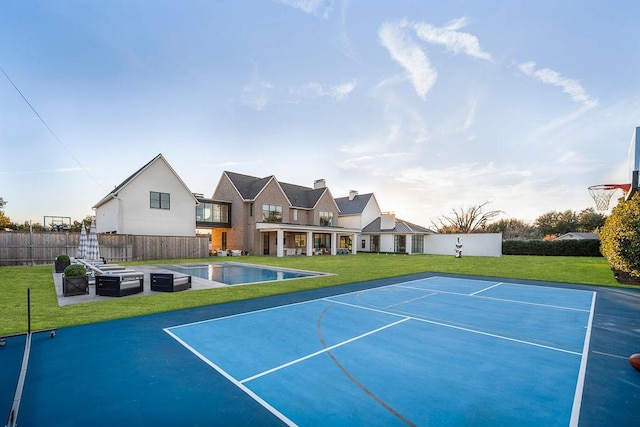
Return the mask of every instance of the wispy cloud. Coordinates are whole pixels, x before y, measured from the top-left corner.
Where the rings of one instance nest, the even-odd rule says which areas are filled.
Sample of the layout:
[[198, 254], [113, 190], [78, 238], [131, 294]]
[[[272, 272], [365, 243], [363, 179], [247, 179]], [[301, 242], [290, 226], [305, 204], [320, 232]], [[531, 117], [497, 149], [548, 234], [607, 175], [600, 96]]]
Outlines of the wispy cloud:
[[262, 80], [259, 72], [256, 66], [254, 66], [252, 77], [250, 82], [243, 87], [242, 103], [258, 111], [263, 111], [266, 107], [269, 101], [271, 91], [273, 90], [273, 86], [270, 82]]
[[326, 17], [330, 14], [333, 9], [332, 1], [328, 0], [276, 0], [277, 2], [300, 10], [305, 13], [312, 15]]
[[310, 82], [302, 86], [290, 89], [289, 91], [291, 98], [289, 102], [298, 103], [307, 98], [314, 98], [327, 97], [337, 101], [344, 99], [353, 92], [357, 85], [357, 80], [353, 80], [348, 82], [332, 85], [323, 84], [318, 82]]
[[560, 73], [548, 68], [540, 68], [536, 69], [536, 64], [532, 61], [521, 63], [517, 68], [526, 76], [550, 85], [560, 87], [564, 93], [570, 96], [573, 101], [581, 104], [590, 109], [596, 107], [599, 103], [598, 99], [590, 96], [579, 81], [564, 77]]
[[422, 22], [414, 23], [406, 23], [405, 25], [409, 26], [415, 30], [418, 37], [428, 43], [445, 46], [447, 50], [455, 54], [463, 54], [485, 60], [491, 60], [491, 55], [483, 50], [480, 46], [478, 38], [472, 34], [456, 31], [468, 25], [468, 18], [464, 17], [452, 21], [443, 27], [436, 27], [430, 24]]
[[392, 58], [400, 64], [405, 70], [418, 95], [424, 100], [427, 93], [435, 83], [437, 78], [437, 72], [432, 66], [427, 56], [419, 46], [406, 33], [404, 26], [398, 23], [394, 23], [386, 22], [380, 27], [378, 33], [382, 45], [387, 48]]
[[468, 24], [468, 19], [464, 17], [452, 21], [442, 27], [437, 27], [425, 22], [411, 22], [405, 19], [395, 22], [385, 22], [380, 27], [378, 33], [382, 45], [387, 48], [392, 58], [404, 68], [410, 80], [419, 96], [424, 99], [431, 88], [436, 82], [438, 74], [425, 51], [412, 36], [414, 32], [418, 39], [427, 44], [444, 46], [446, 50], [454, 54], [462, 54], [476, 58], [491, 61], [491, 55], [480, 47], [480, 43], [477, 37], [471, 34], [457, 31]]

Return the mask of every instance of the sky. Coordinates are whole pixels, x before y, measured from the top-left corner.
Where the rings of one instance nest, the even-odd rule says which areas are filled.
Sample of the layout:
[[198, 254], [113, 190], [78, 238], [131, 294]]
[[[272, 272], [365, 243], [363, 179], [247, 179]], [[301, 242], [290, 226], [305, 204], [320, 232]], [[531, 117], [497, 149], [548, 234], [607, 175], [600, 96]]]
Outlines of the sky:
[[334, 198], [347, 196], [350, 190], [375, 194], [381, 209], [413, 223], [429, 226], [443, 216], [488, 202], [486, 209], [504, 211], [500, 218], [515, 218], [530, 222], [546, 212], [594, 208], [588, 185], [629, 182], [628, 149], [635, 127], [640, 125], [640, 34], [637, 30], [638, 1], [550, 0], [421, 1], [417, 0], [185, 0], [35, 1], [7, 0], [0, 3], [0, 196], [6, 203], [4, 213], [14, 222], [43, 222], [45, 216], [65, 216], [77, 221], [95, 213], [91, 208], [111, 190], [161, 152], [192, 192], [211, 197], [224, 170], [260, 177], [274, 175], [279, 181], [311, 187], [316, 179], [325, 179]]

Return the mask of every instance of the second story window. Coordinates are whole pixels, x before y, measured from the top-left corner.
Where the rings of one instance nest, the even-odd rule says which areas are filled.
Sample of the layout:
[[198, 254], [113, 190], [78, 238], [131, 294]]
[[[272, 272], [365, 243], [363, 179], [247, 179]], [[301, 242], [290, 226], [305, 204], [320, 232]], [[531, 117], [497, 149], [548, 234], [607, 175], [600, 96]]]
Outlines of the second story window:
[[159, 209], [170, 209], [170, 193], [153, 192], [153, 190], [150, 194], [150, 208]]
[[320, 212], [319, 215], [319, 224], [322, 226], [332, 226], [334, 225], [334, 221], [333, 212]]
[[262, 209], [262, 220], [265, 222], [274, 222], [281, 223], [283, 218], [283, 210], [281, 205], [263, 204]]

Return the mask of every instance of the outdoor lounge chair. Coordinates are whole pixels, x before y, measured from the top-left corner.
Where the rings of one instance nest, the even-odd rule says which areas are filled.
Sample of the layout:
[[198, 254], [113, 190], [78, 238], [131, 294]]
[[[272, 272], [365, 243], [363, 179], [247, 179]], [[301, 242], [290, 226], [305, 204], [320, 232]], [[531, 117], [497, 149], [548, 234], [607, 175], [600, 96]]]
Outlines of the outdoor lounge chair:
[[118, 297], [130, 295], [143, 292], [144, 288], [144, 274], [140, 272], [130, 271], [129, 272], [105, 274], [99, 274], [95, 276], [96, 290], [96, 295], [105, 296], [114, 296]]
[[191, 288], [191, 275], [184, 275], [169, 273], [150, 273], [150, 280], [151, 284], [150, 287], [152, 291], [163, 292], [173, 292], [185, 290]]

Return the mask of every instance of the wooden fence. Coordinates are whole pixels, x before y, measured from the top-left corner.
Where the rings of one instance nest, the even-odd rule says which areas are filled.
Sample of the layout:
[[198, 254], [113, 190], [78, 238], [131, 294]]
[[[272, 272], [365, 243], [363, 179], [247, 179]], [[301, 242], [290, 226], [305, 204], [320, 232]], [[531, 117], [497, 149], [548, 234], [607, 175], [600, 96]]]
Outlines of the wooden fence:
[[[183, 237], [179, 236], [152, 236], [105, 234], [98, 234], [100, 255], [110, 262], [123, 262], [137, 260], [166, 259], [181, 258], [186, 259], [208, 257], [210, 252], [210, 242], [208, 236]], [[0, 231], [0, 266], [53, 264], [54, 259], [59, 255], [64, 254], [75, 257], [79, 243], [80, 233], [59, 232], [8, 232]]]

